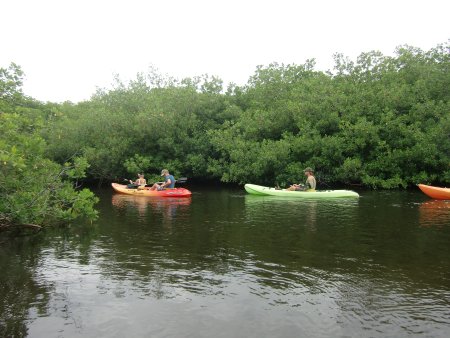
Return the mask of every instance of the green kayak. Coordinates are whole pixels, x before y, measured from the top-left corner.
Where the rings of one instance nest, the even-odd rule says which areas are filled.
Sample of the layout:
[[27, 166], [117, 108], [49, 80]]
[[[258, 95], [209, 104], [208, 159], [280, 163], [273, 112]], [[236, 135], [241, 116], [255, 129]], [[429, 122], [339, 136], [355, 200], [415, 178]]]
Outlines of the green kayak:
[[266, 187], [252, 184], [245, 184], [244, 188], [248, 193], [253, 195], [270, 196], [274, 196], [291, 197], [309, 199], [336, 198], [359, 197], [359, 194], [353, 191], [349, 190], [326, 190], [310, 192], [304, 191], [289, 191], [285, 189], [278, 190], [274, 188], [270, 187]]

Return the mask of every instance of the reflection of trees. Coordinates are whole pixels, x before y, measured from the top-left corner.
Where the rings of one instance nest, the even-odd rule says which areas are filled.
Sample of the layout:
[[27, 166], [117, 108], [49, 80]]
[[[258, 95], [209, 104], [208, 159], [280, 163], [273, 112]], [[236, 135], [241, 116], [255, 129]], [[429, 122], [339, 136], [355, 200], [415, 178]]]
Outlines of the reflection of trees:
[[[220, 284], [220, 280], [215, 280], [215, 275], [205, 270], [205, 265], [211, 265], [212, 269], [219, 268], [212, 253], [216, 250], [216, 245], [210, 241], [218, 235], [204, 230], [204, 226], [210, 224], [211, 219], [215, 223], [216, 217], [224, 217], [223, 205], [217, 204], [214, 198], [209, 201], [201, 208], [191, 209], [191, 198], [146, 198], [115, 194], [112, 198], [116, 216], [114, 219], [109, 219], [111, 234], [115, 246], [114, 250], [105, 250], [104, 253], [111, 255], [110, 259], [103, 259], [102, 268], [117, 276], [127, 277], [132, 276], [135, 285], [139, 285], [146, 293], [158, 297], [168, 297], [166, 285], [177, 285], [182, 288], [195, 290], [195, 285], [207, 281], [215, 285]], [[170, 231], [163, 231], [169, 223], [171, 226]], [[134, 216], [137, 210], [140, 220]], [[126, 237], [120, 235], [127, 232]]]
[[36, 313], [41, 315], [47, 313], [47, 306], [49, 299], [49, 287], [41, 284], [36, 281], [33, 273], [39, 261], [39, 256], [30, 240], [25, 240], [23, 247], [16, 244], [19, 240], [13, 241], [9, 244], [1, 243], [0, 250], [0, 337], [23, 337], [27, 335], [27, 328], [26, 323], [31, 313]]
[[417, 205], [411, 201], [412, 197], [403, 193], [367, 193], [359, 200], [316, 201], [315, 210], [305, 201], [296, 201], [285, 199], [245, 195], [246, 221], [252, 225], [238, 230], [242, 242], [246, 242], [248, 246], [247, 251], [251, 251], [257, 259], [263, 262], [271, 262], [283, 265], [288, 270], [301, 271], [305, 268], [314, 268], [333, 273], [373, 273], [373, 277], [378, 277], [379, 270], [374, 267], [385, 267], [390, 270], [401, 271], [413, 280], [426, 280], [433, 284], [442, 282], [440, 269], [445, 267], [450, 269], [448, 257], [449, 253], [446, 228], [434, 227], [425, 232], [417, 227], [421, 218], [433, 219], [436, 224], [450, 224], [450, 213], [439, 204], [439, 210], [429, 205], [420, 205], [420, 219], [416, 211]]
[[[198, 195], [187, 220], [178, 222], [168, 237], [162, 235], [161, 231], [150, 228], [132, 243], [136, 246], [149, 248], [146, 256], [140, 257], [126, 265], [122, 262], [127, 257], [117, 257], [116, 273], [120, 273], [120, 269], [126, 269], [144, 283], [154, 286], [153, 292], [168, 297], [172, 289], [163, 286], [175, 286], [189, 292], [205, 294], [226, 292], [227, 285], [235, 273], [244, 277], [247, 283], [258, 287], [252, 292], [261, 296], [265, 292], [298, 287], [300, 281], [308, 291], [317, 289], [314, 271], [309, 267], [334, 268], [335, 257], [330, 247], [328, 235], [342, 230], [333, 229], [333, 221], [339, 224], [340, 220], [332, 217], [339, 212], [342, 217], [354, 217], [357, 201], [337, 201], [331, 204], [318, 201], [290, 201], [286, 199], [268, 199], [241, 194], [236, 197], [226, 191], [212, 193], [201, 200]], [[341, 245], [348, 246], [348, 242]]]
[[245, 195], [245, 205], [247, 218], [251, 219], [258, 218], [263, 215], [266, 217], [268, 221], [277, 221], [284, 220], [290, 223], [295, 214], [297, 217], [297, 224], [301, 224], [311, 229], [315, 228], [317, 220], [317, 210], [319, 201], [315, 200], [308, 200], [290, 199], [285, 197], [269, 196], [263, 196]]
[[[2, 300], [0, 304], [0, 336], [27, 334], [25, 322], [36, 311], [70, 321], [77, 303], [73, 287], [64, 295], [66, 285], [82, 285], [80, 293], [89, 291], [96, 297], [120, 298], [130, 296], [160, 298], [189, 297], [193, 294], [221, 296], [249, 293], [272, 303], [287, 306], [303, 306], [306, 300], [316, 301], [315, 295], [336, 295], [336, 304], [348, 313], [352, 302], [358, 302], [363, 311], [373, 311], [361, 298], [373, 297], [371, 289], [397, 279], [404, 286], [406, 278], [417, 285], [442, 285], [443, 278], [437, 270], [448, 271], [448, 250], [440, 232], [431, 227], [411, 231], [411, 220], [418, 222], [417, 211], [378, 201], [378, 209], [368, 197], [359, 201], [296, 201], [245, 195], [224, 190], [194, 195], [195, 204], [189, 199], [157, 199], [123, 195], [113, 195], [111, 209], [111, 195], [101, 199], [99, 221], [95, 226], [48, 230], [40, 238], [39, 248], [30, 244], [18, 249], [18, 255], [1, 255], [0, 280]], [[38, 283], [32, 272], [37, 269], [48, 273], [43, 275], [44, 286]], [[413, 294], [414, 288], [404, 292]], [[427, 231], [426, 237], [418, 231]], [[406, 222], [396, 225], [403, 218]], [[431, 264], [438, 259], [440, 264]]]

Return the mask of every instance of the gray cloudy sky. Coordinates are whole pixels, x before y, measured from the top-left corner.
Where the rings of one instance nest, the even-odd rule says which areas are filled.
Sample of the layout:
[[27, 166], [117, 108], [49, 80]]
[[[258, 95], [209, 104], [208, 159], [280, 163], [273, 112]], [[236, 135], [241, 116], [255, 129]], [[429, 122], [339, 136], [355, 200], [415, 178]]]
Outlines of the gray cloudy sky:
[[20, 64], [26, 75], [23, 89], [26, 94], [43, 101], [61, 102], [67, 100], [74, 102], [90, 98], [98, 87], [110, 87], [115, 73], [125, 80], [134, 78], [137, 72], [146, 72], [149, 66], [157, 67], [161, 72], [179, 78], [204, 74], [215, 75], [227, 82], [245, 84], [258, 65], [267, 65], [272, 62], [303, 64], [307, 58], [316, 58], [318, 70], [327, 70], [333, 67], [333, 54], [339, 52], [353, 59], [362, 52], [377, 50], [391, 56], [397, 46], [407, 44], [427, 50], [450, 39], [449, 8], [450, 1], [382, 0], [372, 1], [358, 0], [271, 1], [223, 0], [174, 0], [170, 1], [136, 0], [0, 0], [0, 30], [2, 34], [0, 45], [0, 67], [7, 67], [11, 61]]

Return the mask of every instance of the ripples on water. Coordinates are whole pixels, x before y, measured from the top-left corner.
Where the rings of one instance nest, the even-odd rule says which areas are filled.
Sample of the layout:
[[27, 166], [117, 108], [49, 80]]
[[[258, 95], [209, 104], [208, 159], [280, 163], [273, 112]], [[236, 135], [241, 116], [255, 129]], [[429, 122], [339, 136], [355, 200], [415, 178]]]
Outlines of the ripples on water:
[[31, 253], [15, 247], [16, 272], [0, 279], [4, 283], [12, 283], [22, 270], [24, 275], [17, 283], [27, 280], [32, 291], [22, 302], [27, 310], [23, 314], [28, 332], [32, 337], [123, 337], [167, 337], [354, 337], [358, 336], [397, 337], [415, 334], [419, 336], [447, 337], [450, 331], [449, 234], [450, 220], [447, 204], [422, 199], [415, 195], [371, 193], [360, 198], [324, 201], [301, 201], [245, 195], [242, 191], [202, 191], [195, 193], [191, 199], [151, 199], [102, 193], [101, 218], [96, 227], [49, 231], [38, 244], [33, 244]]

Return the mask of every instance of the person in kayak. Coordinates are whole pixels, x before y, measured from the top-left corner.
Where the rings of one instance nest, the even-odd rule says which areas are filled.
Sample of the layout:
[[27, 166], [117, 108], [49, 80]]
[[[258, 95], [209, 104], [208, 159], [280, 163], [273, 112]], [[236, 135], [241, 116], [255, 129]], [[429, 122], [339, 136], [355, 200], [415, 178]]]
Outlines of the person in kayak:
[[163, 190], [167, 188], [169, 188], [171, 189], [175, 187], [175, 179], [173, 175], [171, 175], [167, 169], [163, 169], [161, 172], [161, 176], [164, 176], [164, 182], [160, 184], [156, 183], [149, 189], [152, 190]]
[[307, 177], [305, 184], [306, 185], [300, 184], [294, 184], [292, 185], [288, 188], [285, 190], [292, 191], [303, 191], [314, 192], [316, 187], [316, 180], [314, 176], [313, 169], [309, 167], [308, 167], [304, 169], [304, 173]]
[[145, 177], [144, 179], [144, 174], [138, 174], [138, 179], [135, 181], [129, 180], [130, 184], [129, 183], [128, 188], [144, 188], [147, 183]]

